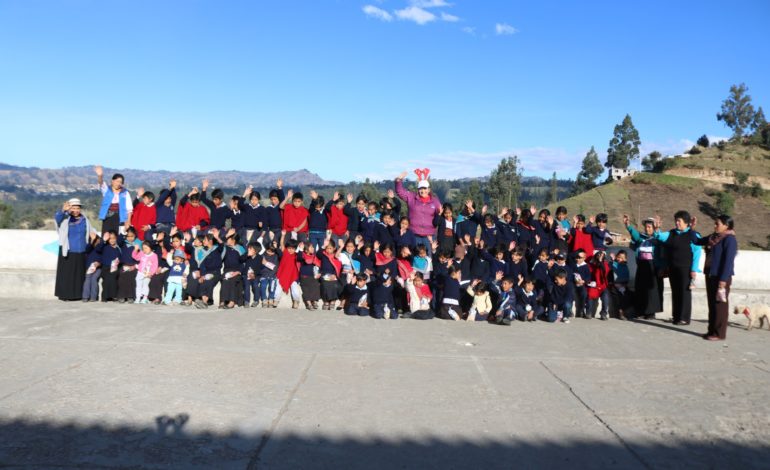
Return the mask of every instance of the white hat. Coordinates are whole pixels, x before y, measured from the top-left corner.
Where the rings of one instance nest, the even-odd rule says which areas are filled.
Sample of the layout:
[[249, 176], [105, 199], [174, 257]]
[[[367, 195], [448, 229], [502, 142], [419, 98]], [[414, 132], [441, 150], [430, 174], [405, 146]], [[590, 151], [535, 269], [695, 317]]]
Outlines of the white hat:
[[427, 180], [420, 180], [417, 185], [418, 189], [425, 188], [429, 188], [430, 186], [429, 181]]
[[72, 199], [68, 200], [68, 204], [71, 206], [76, 206], [80, 207], [82, 206], [81, 202], [79, 198], [70, 198]]

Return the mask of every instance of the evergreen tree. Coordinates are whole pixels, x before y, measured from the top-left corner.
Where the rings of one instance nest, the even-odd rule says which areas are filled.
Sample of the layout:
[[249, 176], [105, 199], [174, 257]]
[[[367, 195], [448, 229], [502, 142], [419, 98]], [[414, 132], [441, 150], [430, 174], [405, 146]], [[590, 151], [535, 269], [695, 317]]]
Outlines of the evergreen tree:
[[721, 108], [721, 112], [717, 114], [717, 119], [724, 122], [727, 126], [733, 130], [733, 139], [738, 139], [742, 137], [746, 129], [750, 127], [756, 118], [756, 114], [751, 103], [751, 97], [747, 94], [748, 89], [745, 84], [741, 83], [740, 85], [732, 85], [730, 89], [730, 95], [722, 103]]
[[486, 190], [495, 206], [498, 211], [503, 207], [514, 208], [518, 203], [518, 199], [521, 192], [521, 171], [519, 167], [519, 161], [518, 157], [514, 155], [502, 159], [499, 165], [492, 172], [488, 181]]
[[703, 147], [708, 148], [710, 144], [708, 137], [704, 134], [697, 140], [696, 144], [699, 146]]
[[615, 126], [612, 138], [609, 143], [606, 166], [609, 168], [627, 169], [633, 159], [638, 159], [640, 155], [639, 150], [640, 141], [639, 134], [632, 122], [630, 115], [627, 114], [621, 124]]
[[755, 132], [760, 130], [768, 124], [763, 111], [761, 105], [757, 110], [754, 116], [752, 123], [752, 128]]
[[573, 189], [573, 196], [591, 189], [596, 186], [596, 180], [602, 173], [604, 171], [595, 148], [592, 146], [584, 158], [582, 162], [581, 170], [578, 174]]
[[662, 154], [658, 151], [653, 151], [642, 159], [642, 165], [645, 171], [655, 171], [657, 165], [663, 158]]
[[556, 172], [553, 172], [552, 177], [550, 181], [550, 187], [548, 193], [546, 194], [545, 205], [553, 204], [558, 201], [558, 183], [557, 179]]

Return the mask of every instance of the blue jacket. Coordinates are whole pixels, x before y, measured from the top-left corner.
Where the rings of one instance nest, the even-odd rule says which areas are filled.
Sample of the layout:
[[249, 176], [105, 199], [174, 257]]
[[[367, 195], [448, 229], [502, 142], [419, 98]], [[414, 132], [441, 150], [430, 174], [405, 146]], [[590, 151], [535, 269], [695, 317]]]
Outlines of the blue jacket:
[[[114, 194], [110, 185], [106, 185], [106, 191], [103, 196], [99, 213], [99, 219], [103, 221], [106, 217], [113, 198]], [[121, 188], [119, 195], [119, 215], [120, 223], [124, 223], [128, 218], [127, 201], [129, 198], [129, 193], [125, 188]]]
[[[155, 204], [156, 210], [156, 223], [175, 224], [175, 208], [177, 196], [175, 188], [171, 189], [172, 190], [165, 189], [161, 191]], [[165, 206], [164, 202], [167, 198], [171, 200], [170, 206]]]
[[[733, 235], [728, 235], [718, 243], [710, 250], [707, 249], [706, 262], [707, 260], [707, 275], [711, 277], [718, 277], [719, 281], [728, 281], [734, 274], [734, 262], [738, 249], [737, 238]], [[697, 245], [708, 246], [708, 241], [710, 237], [703, 237], [696, 242]]]

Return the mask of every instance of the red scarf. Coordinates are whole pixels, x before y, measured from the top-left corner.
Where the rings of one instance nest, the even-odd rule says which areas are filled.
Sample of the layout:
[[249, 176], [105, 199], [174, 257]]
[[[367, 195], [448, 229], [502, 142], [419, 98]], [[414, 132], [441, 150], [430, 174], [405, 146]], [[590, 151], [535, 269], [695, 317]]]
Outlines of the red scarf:
[[342, 263], [335, 257], [337, 256], [329, 256], [325, 251], [321, 254], [326, 257], [329, 262], [334, 266], [337, 278], [338, 277], [339, 277], [342, 265]]
[[285, 251], [280, 261], [277, 273], [278, 280], [284, 292], [289, 292], [291, 284], [299, 278], [299, 272], [296, 252], [291, 254]]
[[428, 203], [432, 200], [432, 196], [429, 192], [429, 195], [424, 197], [418, 195], [418, 199], [422, 202], [427, 204]]
[[302, 256], [305, 263], [306, 264], [313, 264], [320, 267], [321, 263], [321, 260], [314, 254], [308, 254], [303, 252]]
[[381, 266], [386, 265], [395, 259], [391, 256], [392, 257], [386, 257], [382, 254], [378, 252], [375, 254], [376, 264], [377, 266]]
[[400, 277], [405, 280], [408, 279], [413, 271], [413, 268], [411, 264], [408, 259], [398, 259], [397, 264]]

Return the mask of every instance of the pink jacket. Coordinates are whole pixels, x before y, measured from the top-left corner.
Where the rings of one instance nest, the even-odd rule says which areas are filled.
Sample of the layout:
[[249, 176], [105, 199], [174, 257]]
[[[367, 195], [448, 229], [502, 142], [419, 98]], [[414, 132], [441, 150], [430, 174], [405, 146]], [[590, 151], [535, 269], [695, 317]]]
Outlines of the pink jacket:
[[405, 189], [401, 180], [395, 180], [395, 190], [398, 196], [407, 203], [409, 214], [410, 227], [416, 236], [426, 237], [430, 235], [435, 237], [436, 229], [433, 224], [434, 216], [441, 212], [441, 204], [437, 196], [431, 193], [430, 200], [426, 202], [422, 201], [416, 193], [409, 191]]
[[137, 268], [138, 272], [144, 273], [146, 272], [151, 275], [155, 274], [158, 268], [158, 260], [157, 255], [153, 252], [148, 255], [141, 251], [132, 251], [132, 256], [138, 263]]

